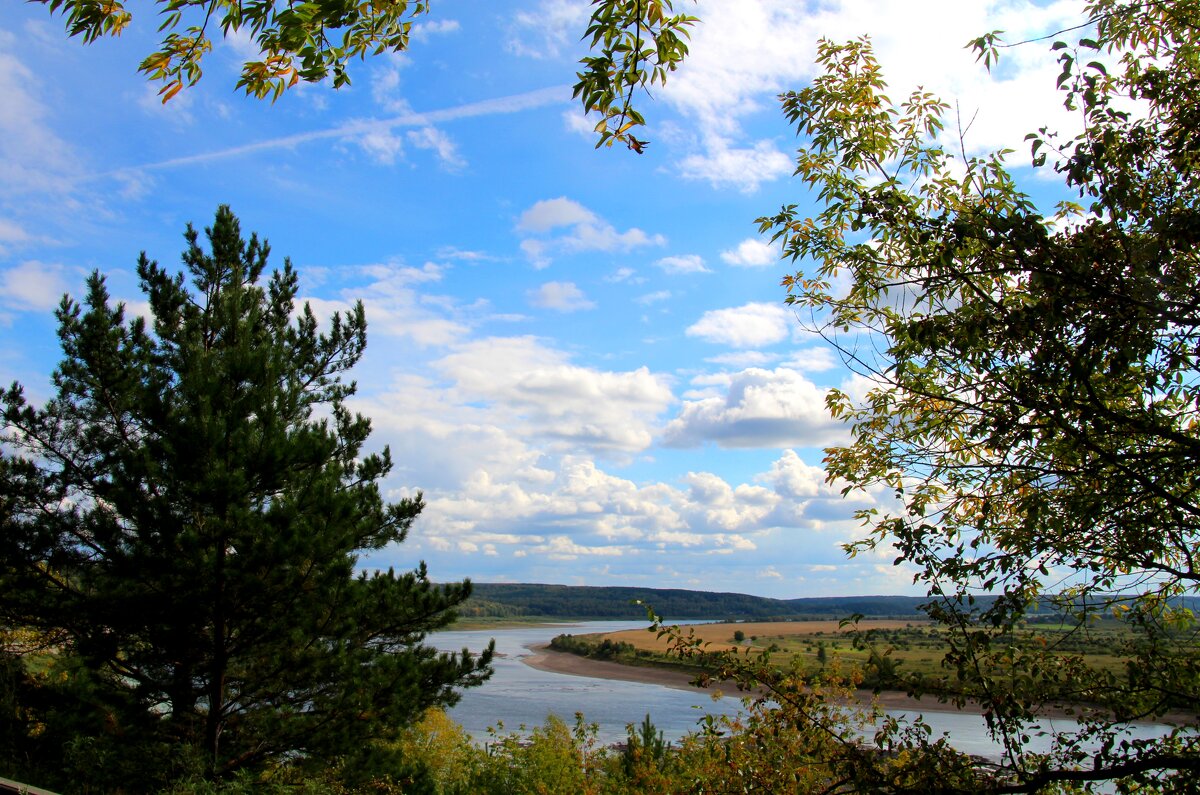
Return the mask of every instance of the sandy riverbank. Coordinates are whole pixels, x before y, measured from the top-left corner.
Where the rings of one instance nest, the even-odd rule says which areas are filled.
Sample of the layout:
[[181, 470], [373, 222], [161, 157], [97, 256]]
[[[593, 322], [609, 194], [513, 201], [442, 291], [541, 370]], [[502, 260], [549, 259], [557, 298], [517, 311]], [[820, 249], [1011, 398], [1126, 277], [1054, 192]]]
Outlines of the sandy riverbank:
[[[619, 680], [658, 685], [682, 689], [696, 689], [690, 683], [692, 676], [684, 672], [661, 668], [633, 666], [607, 661], [589, 659], [572, 653], [554, 651], [546, 645], [530, 646], [533, 655], [521, 658], [527, 665], [543, 671], [602, 679]], [[861, 703], [869, 703], [873, 700], [885, 710], [901, 712], [958, 712], [979, 713], [978, 705], [970, 704], [960, 709], [952, 704], [941, 703], [934, 699], [917, 699], [897, 691], [885, 691], [875, 695], [869, 691], [861, 691]], [[1046, 707], [1041, 713], [1048, 718], [1070, 718], [1071, 714], [1061, 707]], [[1196, 722], [1196, 718], [1180, 714], [1164, 716], [1164, 720], [1175, 723]], [[713, 686], [727, 695], [738, 696], [735, 684], [730, 683], [723, 687]]]
[[[527, 665], [543, 671], [595, 678], [627, 681], [665, 686], [680, 689], [692, 690], [697, 689], [690, 683], [694, 676], [684, 672], [662, 668], [624, 665], [619, 663], [591, 659], [565, 652], [554, 651], [546, 645], [530, 646], [533, 655], [521, 658]], [[911, 698], [900, 692], [884, 692], [874, 697], [883, 708], [892, 710], [935, 711], [945, 712], [976, 711], [970, 708], [959, 710], [952, 704], [940, 704], [934, 700], [924, 701]], [[736, 686], [731, 682], [724, 685], [714, 685], [708, 690], [719, 689], [726, 695], [739, 696]], [[869, 702], [874, 694], [864, 690], [863, 703]]]

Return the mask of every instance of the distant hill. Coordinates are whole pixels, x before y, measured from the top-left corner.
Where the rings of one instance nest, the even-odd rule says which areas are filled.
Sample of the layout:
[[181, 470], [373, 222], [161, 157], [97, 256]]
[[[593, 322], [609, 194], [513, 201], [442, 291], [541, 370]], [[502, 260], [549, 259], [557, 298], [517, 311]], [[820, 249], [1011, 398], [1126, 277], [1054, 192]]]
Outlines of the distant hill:
[[[634, 603], [638, 600], [653, 607], [657, 614], [669, 619], [773, 620], [840, 619], [856, 614], [871, 618], [921, 618], [925, 616], [918, 606], [929, 601], [928, 597], [885, 596], [820, 597], [781, 600], [736, 593], [628, 587], [571, 586], [544, 584], [503, 584], [473, 583], [473, 596], [458, 612], [465, 618], [479, 617], [593, 619], [637, 619], [645, 617], [645, 609]], [[1183, 596], [1178, 604], [1200, 612], [1200, 598]], [[1046, 604], [1040, 620], [1055, 620], [1058, 611]], [[975, 603], [976, 608], [986, 608], [994, 597], [978, 596]]]
[[776, 620], [810, 618], [819, 619], [842, 618], [858, 613], [868, 617], [921, 617], [918, 607], [927, 598], [895, 596], [827, 597], [781, 600], [743, 594], [655, 588], [576, 586], [540, 584], [501, 584], [473, 583], [473, 597], [458, 611], [465, 617], [544, 617], [604, 619], [644, 618], [646, 609], [634, 603], [639, 600], [653, 607], [656, 613], [670, 619], [695, 619]]

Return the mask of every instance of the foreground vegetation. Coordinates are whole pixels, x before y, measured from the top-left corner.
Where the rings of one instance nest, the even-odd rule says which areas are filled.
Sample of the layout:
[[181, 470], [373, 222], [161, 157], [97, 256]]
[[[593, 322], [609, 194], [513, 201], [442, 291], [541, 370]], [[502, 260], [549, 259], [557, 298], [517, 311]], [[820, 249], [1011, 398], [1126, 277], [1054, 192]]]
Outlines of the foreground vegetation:
[[[156, 792], [160, 795], [324, 795], [620, 795], [759, 792], [787, 795], [818, 791], [828, 772], [820, 765], [820, 752], [830, 740], [795, 729], [772, 730], [762, 711], [738, 718], [709, 718], [702, 729], [675, 743], [667, 743], [648, 717], [639, 726], [629, 726], [625, 742], [609, 747], [597, 741], [597, 728], [577, 714], [572, 725], [550, 715], [541, 726], [509, 730], [499, 724], [483, 742], [476, 741], [439, 709], [432, 709], [393, 740], [373, 747], [372, 756], [387, 763], [374, 766], [370, 772], [339, 769], [317, 772], [287, 765], [214, 783], [201, 777], [182, 779]], [[148, 791], [134, 784], [127, 792]], [[804, 760], [810, 758], [814, 765], [806, 768]]]

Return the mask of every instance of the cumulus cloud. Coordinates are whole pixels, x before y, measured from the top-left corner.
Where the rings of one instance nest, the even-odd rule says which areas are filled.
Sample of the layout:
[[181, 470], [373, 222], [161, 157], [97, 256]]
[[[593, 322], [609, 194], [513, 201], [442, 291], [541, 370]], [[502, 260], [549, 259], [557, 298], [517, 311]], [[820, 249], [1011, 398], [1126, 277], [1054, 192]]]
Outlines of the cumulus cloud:
[[[712, 571], [700, 560], [709, 555], [729, 556], [729, 565], [746, 577], [763, 570], [764, 557], [805, 542], [797, 533], [811, 532], [823, 534], [806, 562], [821, 565], [840, 560], [839, 543], [853, 537], [856, 525], [850, 512], [864, 503], [845, 505], [836, 490], [824, 484], [821, 469], [804, 465], [790, 449], [767, 471], [755, 477], [753, 483], [735, 483], [710, 472], [691, 472], [676, 482], [638, 483], [603, 469], [587, 456], [562, 456], [552, 468], [538, 468], [539, 477], [496, 476], [483, 469], [476, 470], [455, 488], [426, 490], [427, 507], [420, 522], [422, 530], [413, 540], [439, 550], [465, 550], [502, 559], [581, 560], [592, 558], [620, 558], [621, 576], [636, 578], [641, 573], [659, 573], [651, 580], [661, 583], [668, 572], [691, 566], [696, 571]], [[832, 522], [808, 517], [829, 516]], [[827, 532], [836, 525], [840, 532]]]
[[917, 15], [904, 5], [880, 0], [834, 0], [816, 5], [783, 0], [747, 0], [735, 3], [702, 0], [695, 12], [704, 22], [693, 27], [686, 66], [671, 77], [659, 95], [688, 119], [696, 134], [677, 164], [686, 177], [707, 181], [715, 187], [749, 191], [790, 171], [790, 159], [769, 139], [748, 140], [742, 124], [754, 114], [777, 111], [776, 94], [805, 85], [814, 77], [816, 41], [822, 37], [841, 42], [869, 34], [888, 81], [891, 96], [898, 100], [920, 86], [965, 109], [964, 125], [978, 109], [980, 114], [966, 141], [971, 154], [1002, 147], [1020, 148], [1024, 134], [1048, 122], [1061, 129], [1072, 125], [1053, 93], [1044, 89], [1053, 83], [1056, 63], [1044, 47], [1031, 46], [1007, 51], [1001, 67], [988, 74], [962, 45], [986, 30], [1003, 29], [1011, 41], [1033, 38], [1075, 25], [1082, 17], [1080, 3], [1073, 0], [1036, 4], [1009, 1], [965, 6], [952, 0], [930, 0]]
[[454, 19], [423, 19], [413, 23], [410, 33], [411, 38], [418, 41], [425, 41], [436, 35], [444, 35], [457, 32], [461, 29], [460, 23]]
[[806, 464], [794, 450], [788, 449], [772, 466], [769, 472], [762, 476], [762, 480], [770, 483], [777, 494], [794, 499], [802, 499], [816, 497], [823, 492], [829, 493], [829, 489], [825, 482], [825, 473], [822, 468]]
[[629, 251], [640, 247], [666, 244], [663, 235], [650, 235], [635, 226], [622, 232], [579, 203], [565, 197], [539, 201], [523, 212], [517, 224], [517, 231], [541, 237], [526, 237], [521, 243], [521, 248], [535, 268], [544, 268], [550, 264], [552, 255], [559, 253], [574, 253], [586, 251]]
[[587, 299], [583, 292], [572, 282], [547, 282], [535, 290], [529, 291], [528, 296], [531, 304], [538, 307], [565, 313], [594, 308], [595, 303]]
[[556, 449], [614, 453], [638, 451], [650, 446], [652, 421], [675, 400], [667, 383], [644, 367], [628, 372], [603, 371], [571, 364], [566, 354], [547, 348], [532, 337], [514, 338], [491, 338], [460, 345], [455, 352], [435, 362], [437, 369], [454, 384], [450, 396], [464, 402], [486, 403], [497, 425], [516, 428], [515, 433], [539, 437]]
[[720, 255], [723, 261], [732, 265], [746, 267], [761, 267], [770, 265], [778, 262], [780, 256], [778, 251], [768, 243], [758, 238], [747, 238], [732, 249], [724, 251]]
[[679, 163], [680, 172], [685, 178], [707, 181], [715, 188], [732, 187], [744, 193], [754, 192], [763, 183], [784, 177], [792, 173], [793, 167], [791, 157], [778, 149], [773, 141], [760, 141], [749, 147], [736, 147], [730, 139], [714, 135], [705, 144], [702, 151], [685, 156]]
[[305, 299], [320, 318], [329, 317], [335, 311], [344, 313], [353, 307], [355, 301], [362, 300], [373, 332], [407, 339], [422, 347], [447, 345], [462, 339], [471, 328], [467, 322], [456, 317], [453, 311], [446, 311], [447, 302], [421, 293], [414, 286], [441, 280], [444, 272], [443, 266], [430, 262], [418, 268], [395, 262], [343, 268], [343, 273], [351, 272], [368, 278], [368, 284], [341, 289], [336, 298], [312, 296]]
[[672, 275], [684, 274], [707, 273], [711, 272], [705, 265], [703, 258], [695, 254], [688, 255], [670, 256], [658, 259], [654, 264], [665, 272]]
[[69, 291], [68, 270], [60, 264], [30, 260], [0, 272], [0, 299], [8, 308], [25, 311], [49, 311], [58, 305], [63, 295]]
[[554, 199], [538, 201], [522, 213], [517, 225], [518, 231], [546, 232], [559, 227], [593, 223], [597, 220], [595, 214], [577, 202], [562, 196]]
[[747, 348], [774, 344], [789, 338], [795, 326], [795, 319], [786, 308], [779, 304], [756, 302], [737, 307], [709, 311], [686, 330], [686, 334], [710, 342], [740, 348]]
[[772, 370], [752, 368], [726, 377], [726, 383], [722, 394], [685, 401], [677, 417], [666, 426], [662, 443], [674, 447], [692, 447], [712, 442], [724, 447], [742, 448], [755, 447], [824, 446], [840, 440], [845, 436], [841, 424], [830, 421], [825, 410], [825, 391], [795, 371], [783, 368]]

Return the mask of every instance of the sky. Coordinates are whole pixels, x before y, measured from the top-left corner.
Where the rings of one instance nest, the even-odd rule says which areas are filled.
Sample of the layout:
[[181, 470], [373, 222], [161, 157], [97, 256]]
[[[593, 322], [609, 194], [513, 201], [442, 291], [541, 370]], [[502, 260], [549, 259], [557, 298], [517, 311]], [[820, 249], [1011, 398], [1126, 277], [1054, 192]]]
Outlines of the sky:
[[600, 148], [570, 93], [589, 12], [586, 0], [441, 0], [416, 24], [409, 51], [352, 63], [349, 88], [301, 85], [271, 104], [233, 90], [248, 41], [238, 37], [216, 44], [200, 82], [163, 105], [136, 65], [156, 47], [158, 21], [149, 3], [129, 3], [135, 19], [120, 39], [81, 44], [39, 3], [8, 3], [0, 20], [0, 383], [19, 381], [35, 404], [50, 396], [50, 372], [61, 358], [52, 311], [64, 293], [79, 297], [87, 274], [98, 269], [131, 312], [147, 311], [134, 270], [139, 251], [174, 268], [187, 222], [203, 228], [221, 203], [271, 244], [275, 266], [288, 256], [299, 272], [302, 296], [322, 318], [363, 301], [370, 343], [353, 376], [360, 387], [351, 407], [373, 419], [373, 446], [389, 446], [396, 466], [382, 486], [393, 500], [422, 491], [427, 505], [406, 542], [364, 558], [362, 566], [408, 569], [425, 560], [433, 579], [689, 588], [782, 597], [921, 593], [891, 548], [847, 559], [841, 545], [865, 535], [852, 514], [887, 498], [877, 493], [849, 495], [824, 482], [823, 448], [848, 440], [848, 429], [826, 416], [823, 397], [830, 387], [854, 388], [853, 377], [785, 304], [780, 278], [805, 266], [784, 261], [754, 221], [790, 203], [816, 214], [815, 200], [792, 175], [798, 140], [779, 110], [777, 95], [812, 80], [817, 40], [870, 36], [895, 100], [921, 85], [954, 106], [968, 155], [1009, 147], [1017, 175], [1038, 190], [1022, 138], [1042, 126], [1070, 126], [1053, 88], [1058, 69], [1047, 41], [1010, 49], [990, 75], [964, 47], [970, 38], [1001, 28], [1009, 42], [1037, 38], [1082, 22], [1081, 2], [825, 0], [675, 0], [698, 17], [687, 63], [643, 105], [646, 154]]

